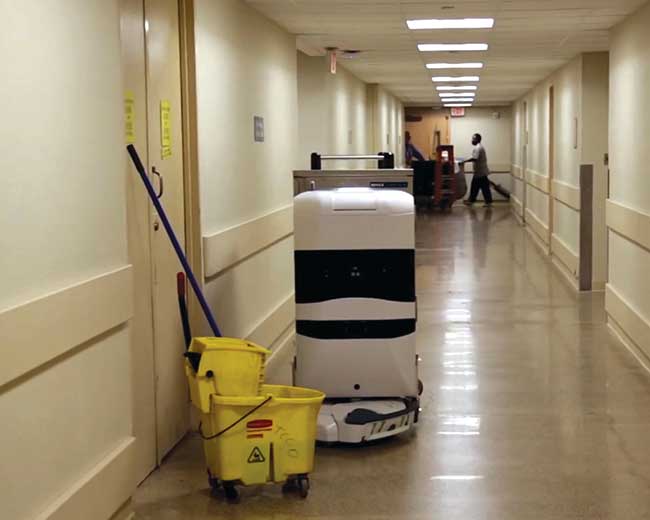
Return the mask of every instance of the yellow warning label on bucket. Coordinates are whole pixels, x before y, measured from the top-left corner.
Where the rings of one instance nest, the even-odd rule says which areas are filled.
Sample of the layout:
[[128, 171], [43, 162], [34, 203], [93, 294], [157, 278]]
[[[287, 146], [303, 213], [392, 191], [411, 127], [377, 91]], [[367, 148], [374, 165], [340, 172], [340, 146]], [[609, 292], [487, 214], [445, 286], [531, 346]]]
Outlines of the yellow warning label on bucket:
[[262, 463], [266, 460], [263, 455], [261, 451], [258, 447], [254, 447], [254, 448], [250, 454], [247, 461], [249, 464], [256, 463]]

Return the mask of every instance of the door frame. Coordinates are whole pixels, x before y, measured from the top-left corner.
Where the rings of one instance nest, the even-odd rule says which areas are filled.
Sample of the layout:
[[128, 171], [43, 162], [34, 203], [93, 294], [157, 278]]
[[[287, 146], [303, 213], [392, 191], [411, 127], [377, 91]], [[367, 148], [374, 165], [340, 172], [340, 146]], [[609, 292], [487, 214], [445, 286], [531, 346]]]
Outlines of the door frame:
[[[181, 112], [183, 143], [183, 168], [185, 203], [185, 245], [187, 258], [200, 286], [204, 287], [203, 253], [202, 242], [201, 217], [198, 160], [198, 130], [196, 77], [194, 0], [178, 0], [179, 10], [180, 57], [181, 71], [181, 93], [182, 107]], [[197, 335], [209, 332], [203, 328], [205, 322], [197, 299], [188, 291], [188, 309], [191, 329]]]
[[549, 85], [549, 115], [548, 119], [549, 123], [548, 134], [548, 196], [549, 199], [548, 204], [548, 237], [549, 249], [552, 249], [552, 239], [554, 232], [554, 222], [555, 200], [553, 187], [553, 183], [555, 175], [555, 95], [554, 84]]

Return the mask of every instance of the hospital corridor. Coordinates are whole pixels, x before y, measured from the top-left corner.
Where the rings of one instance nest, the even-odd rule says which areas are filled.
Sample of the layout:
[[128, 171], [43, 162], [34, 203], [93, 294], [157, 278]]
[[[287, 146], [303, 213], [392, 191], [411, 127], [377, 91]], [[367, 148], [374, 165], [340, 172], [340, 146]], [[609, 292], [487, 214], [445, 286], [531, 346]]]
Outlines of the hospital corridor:
[[650, 184], [645, 138], [650, 132], [650, 2], [643, 0], [0, 0], [0, 352], [0, 520], [650, 520]]

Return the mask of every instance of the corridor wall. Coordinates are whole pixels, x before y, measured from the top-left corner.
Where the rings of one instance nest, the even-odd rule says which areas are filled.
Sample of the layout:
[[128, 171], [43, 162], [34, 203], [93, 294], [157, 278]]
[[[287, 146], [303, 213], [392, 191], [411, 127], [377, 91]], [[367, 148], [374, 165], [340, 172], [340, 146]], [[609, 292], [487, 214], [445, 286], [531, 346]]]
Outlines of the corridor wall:
[[[293, 187], [291, 173], [295, 166], [297, 133], [297, 74], [295, 38], [243, 2], [236, 0], [195, 0], [196, 76], [198, 127], [198, 153], [204, 274], [207, 296], [225, 335], [248, 338], [274, 351], [268, 369], [271, 380], [277, 366], [288, 367], [287, 357], [293, 343], [294, 304], [293, 297]], [[255, 115], [264, 118], [264, 141], [256, 143], [253, 130]]]
[[[310, 153], [315, 152], [338, 155], [375, 153], [385, 151], [394, 152], [396, 165], [403, 165], [404, 108], [401, 101], [380, 85], [365, 83], [339, 63], [336, 74], [331, 74], [327, 58], [323, 56], [310, 56], [298, 51], [298, 153], [297, 164], [300, 169], [310, 168]], [[326, 164], [328, 169], [376, 167], [376, 161], [337, 161]]]
[[36, 519], [110, 518], [129, 498], [135, 486], [132, 469], [134, 441], [131, 417], [131, 346], [128, 321], [132, 314], [132, 270], [127, 258], [126, 189], [120, 46], [120, 20], [117, 0], [90, 2], [79, 0], [2, 2], [3, 32], [0, 54], [3, 70], [0, 86], [0, 139], [2, 143], [0, 186], [0, 362], [0, 518], [13, 520]]
[[[336, 75], [330, 73], [328, 60], [321, 56], [310, 56], [298, 51], [298, 140], [299, 144], [297, 162], [299, 168], [309, 169], [311, 152], [340, 155], [347, 154], [365, 154], [373, 151], [372, 143], [370, 106], [368, 98], [367, 85], [339, 64]], [[338, 161], [325, 164], [327, 168], [366, 167], [366, 161]]]
[[[539, 84], [530, 92], [513, 104], [513, 211], [521, 220], [525, 220], [531, 234], [540, 247], [550, 254], [555, 264], [577, 289], [580, 270], [581, 238], [581, 166], [589, 166], [592, 172], [593, 194], [590, 202], [593, 207], [593, 218], [587, 225], [582, 220], [584, 238], [589, 240], [593, 253], [590, 257], [591, 287], [598, 290], [604, 288], [606, 250], [604, 242], [604, 206], [607, 172], [603, 162], [607, 149], [606, 139], [608, 122], [606, 114], [608, 98], [608, 53], [590, 53], [580, 55]], [[553, 108], [551, 114], [551, 88], [553, 93]]]
[[610, 154], [610, 189], [607, 204], [607, 224], [609, 232], [609, 281], [606, 292], [606, 308], [611, 326], [618, 331], [628, 344], [641, 352], [646, 360], [650, 353], [650, 278], [647, 273], [650, 263], [650, 182], [645, 155], [646, 137], [650, 129], [650, 93], [647, 87], [650, 82], [650, 57], [647, 51], [650, 45], [650, 35], [647, 29], [650, 23], [650, 4], [646, 6], [612, 30], [611, 34], [610, 79], [610, 132], [609, 136]]

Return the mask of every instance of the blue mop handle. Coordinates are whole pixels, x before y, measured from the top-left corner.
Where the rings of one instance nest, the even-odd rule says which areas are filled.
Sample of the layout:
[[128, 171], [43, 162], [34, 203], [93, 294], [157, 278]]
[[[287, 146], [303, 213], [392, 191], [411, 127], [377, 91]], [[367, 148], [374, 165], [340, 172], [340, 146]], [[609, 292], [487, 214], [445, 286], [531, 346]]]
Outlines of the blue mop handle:
[[222, 336], [214, 317], [182, 249], [179, 243], [172, 227], [160, 202], [148, 177], [145, 169], [134, 146], [132, 145], [127, 145], [127, 150], [143, 182], [151, 200], [159, 216], [168, 235], [174, 249], [180, 261], [210, 326], [215, 336], [220, 337]]

